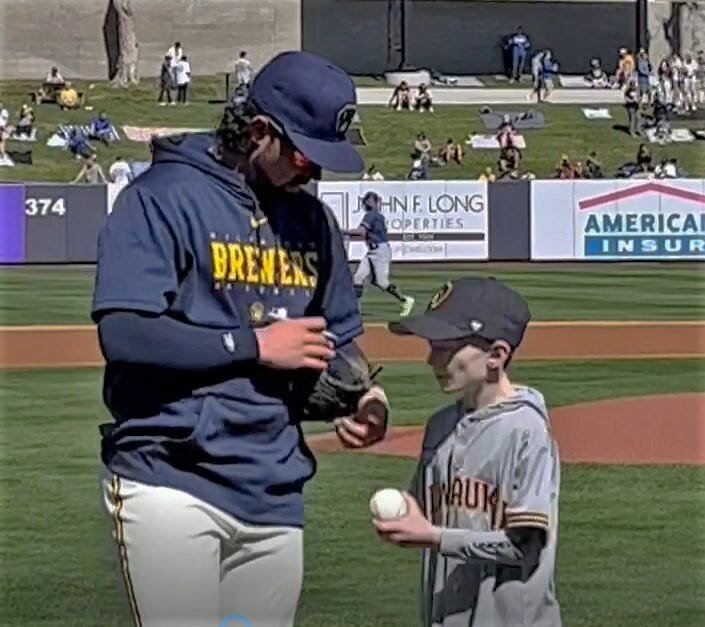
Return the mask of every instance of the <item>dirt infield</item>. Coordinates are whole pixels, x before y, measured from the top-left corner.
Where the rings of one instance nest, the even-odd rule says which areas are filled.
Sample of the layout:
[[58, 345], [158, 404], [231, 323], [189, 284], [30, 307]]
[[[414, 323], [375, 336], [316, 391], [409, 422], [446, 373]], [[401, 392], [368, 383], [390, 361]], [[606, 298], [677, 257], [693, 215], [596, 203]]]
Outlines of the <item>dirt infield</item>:
[[[551, 425], [560, 449], [562, 461], [568, 463], [623, 464], [670, 464], [705, 465], [705, 393], [624, 398], [581, 404], [559, 408], [551, 411]], [[424, 427], [399, 427], [392, 430], [386, 441], [360, 452], [416, 458], [419, 454]], [[343, 448], [333, 433], [309, 437], [308, 441], [312, 449], [319, 452], [343, 452]]]
[[[705, 322], [538, 322], [530, 325], [523, 344], [517, 354], [517, 360], [549, 360], [615, 359], [698, 358], [705, 355]], [[0, 327], [0, 368], [56, 368], [98, 366], [103, 364], [95, 327], [91, 326], [31, 326], [27, 327]], [[399, 337], [390, 333], [384, 325], [368, 325], [360, 341], [361, 346], [373, 361], [420, 361], [426, 358], [427, 344], [417, 338]]]

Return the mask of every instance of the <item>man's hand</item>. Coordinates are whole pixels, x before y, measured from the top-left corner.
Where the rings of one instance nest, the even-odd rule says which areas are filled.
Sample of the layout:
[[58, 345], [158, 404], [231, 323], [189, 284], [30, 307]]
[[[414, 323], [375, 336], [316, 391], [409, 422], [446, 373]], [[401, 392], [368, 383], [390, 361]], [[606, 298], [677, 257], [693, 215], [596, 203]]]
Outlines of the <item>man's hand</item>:
[[416, 499], [405, 491], [404, 496], [407, 502], [408, 512], [407, 516], [399, 519], [385, 521], [373, 519], [373, 523], [381, 539], [401, 547], [416, 548], [430, 548], [439, 549], [441, 534], [441, 529], [435, 526], [424, 516]]
[[326, 320], [321, 317], [306, 317], [297, 319], [288, 319], [277, 321], [268, 326], [255, 330], [259, 351], [259, 362], [272, 368], [293, 370], [301, 368], [307, 368], [320, 371], [326, 370], [328, 363], [335, 355], [334, 346], [331, 340], [325, 335], [326, 327]]
[[375, 385], [361, 398], [358, 407], [358, 411], [353, 417], [338, 418], [334, 422], [336, 433], [342, 444], [348, 448], [365, 448], [383, 439], [386, 434], [389, 409], [389, 404], [383, 389], [379, 386]]

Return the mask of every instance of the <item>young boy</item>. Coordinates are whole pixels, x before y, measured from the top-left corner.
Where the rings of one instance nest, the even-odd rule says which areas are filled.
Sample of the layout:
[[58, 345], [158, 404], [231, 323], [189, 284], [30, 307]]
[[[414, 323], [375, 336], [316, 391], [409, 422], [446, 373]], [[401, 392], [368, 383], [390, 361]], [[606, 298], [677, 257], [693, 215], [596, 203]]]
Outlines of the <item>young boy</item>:
[[437, 412], [427, 424], [420, 461], [407, 499], [409, 514], [398, 520], [372, 522], [383, 539], [399, 546], [422, 549], [422, 624], [426, 627], [559, 627], [563, 623], [553, 584], [557, 541], [560, 470], [558, 449], [551, 435], [544, 399], [538, 391], [512, 384], [505, 370], [523, 337], [531, 313], [521, 296], [495, 279], [465, 278], [447, 284], [432, 298], [425, 314], [388, 325], [393, 333], [417, 335], [430, 341], [429, 363], [443, 392], [458, 396], [457, 402]]

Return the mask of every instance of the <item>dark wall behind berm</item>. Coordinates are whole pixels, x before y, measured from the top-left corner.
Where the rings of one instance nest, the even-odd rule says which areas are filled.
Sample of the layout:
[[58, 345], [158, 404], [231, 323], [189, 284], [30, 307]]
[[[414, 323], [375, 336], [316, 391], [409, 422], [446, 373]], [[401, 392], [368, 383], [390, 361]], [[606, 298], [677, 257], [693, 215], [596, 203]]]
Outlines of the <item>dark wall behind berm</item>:
[[633, 50], [638, 46], [637, 2], [521, 2], [457, 0], [302, 0], [302, 48], [328, 57], [351, 74], [381, 74], [385, 71], [399, 69], [403, 62], [409, 67], [426, 67], [450, 74], [500, 74], [504, 68], [501, 46], [502, 38], [521, 24], [530, 38], [534, 49], [551, 48], [564, 73], [579, 74], [586, 72], [591, 58], [598, 55], [607, 69], [612, 69], [616, 61], [618, 48], [624, 46]]

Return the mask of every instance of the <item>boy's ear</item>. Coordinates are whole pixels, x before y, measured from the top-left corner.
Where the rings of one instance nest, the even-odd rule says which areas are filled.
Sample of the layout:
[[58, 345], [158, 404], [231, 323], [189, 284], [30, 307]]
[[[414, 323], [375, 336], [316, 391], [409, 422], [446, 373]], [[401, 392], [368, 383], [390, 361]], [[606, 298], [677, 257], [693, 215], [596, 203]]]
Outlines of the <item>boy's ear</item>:
[[511, 353], [511, 348], [504, 340], [498, 340], [493, 343], [489, 350], [490, 355], [487, 366], [489, 371], [493, 371], [498, 372], [507, 362]]

